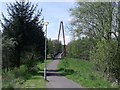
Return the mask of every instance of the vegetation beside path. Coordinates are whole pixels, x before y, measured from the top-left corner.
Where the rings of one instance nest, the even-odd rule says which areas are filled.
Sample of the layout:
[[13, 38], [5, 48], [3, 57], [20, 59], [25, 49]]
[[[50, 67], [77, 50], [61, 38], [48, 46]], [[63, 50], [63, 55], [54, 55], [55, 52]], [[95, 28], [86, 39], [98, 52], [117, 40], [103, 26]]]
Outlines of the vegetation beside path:
[[69, 58], [65, 58], [62, 60], [61, 61], [58, 66], [58, 70], [69, 79], [70, 79], [76, 82], [83, 87], [98, 88], [112, 88], [111, 84], [107, 81], [105, 80], [104, 79], [101, 75], [101, 74], [96, 72], [94, 68], [94, 66], [91, 62], [84, 60]]
[[[46, 82], [43, 77], [44, 69], [44, 63], [39, 61], [35, 62], [34, 61], [34, 66], [30, 69], [25, 65], [21, 65], [20, 68], [15, 68], [14, 70], [6, 72], [7, 73], [3, 73], [2, 82], [2, 87], [5, 88], [45, 88]], [[47, 60], [47, 64], [51, 62], [51, 60]]]

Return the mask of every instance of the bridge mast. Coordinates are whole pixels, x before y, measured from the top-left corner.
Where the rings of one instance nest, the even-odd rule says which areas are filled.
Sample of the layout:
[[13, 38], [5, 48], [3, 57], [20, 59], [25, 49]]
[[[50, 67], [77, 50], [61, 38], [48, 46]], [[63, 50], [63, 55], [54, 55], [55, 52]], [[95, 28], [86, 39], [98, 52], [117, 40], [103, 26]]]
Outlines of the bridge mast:
[[59, 40], [61, 28], [63, 33], [63, 39], [64, 43], [63, 47], [64, 45], [64, 50], [63, 55], [66, 56], [66, 50], [65, 39], [64, 28], [63, 21], [61, 21], [60, 24], [58, 36], [58, 42]]

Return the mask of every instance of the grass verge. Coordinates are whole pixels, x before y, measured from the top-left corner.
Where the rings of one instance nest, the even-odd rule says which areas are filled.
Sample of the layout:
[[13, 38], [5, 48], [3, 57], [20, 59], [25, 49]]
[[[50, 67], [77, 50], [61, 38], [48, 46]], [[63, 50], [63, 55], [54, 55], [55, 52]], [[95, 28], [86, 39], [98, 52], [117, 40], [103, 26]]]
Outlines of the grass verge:
[[[20, 68], [15, 68], [11, 71], [9, 71], [5, 73], [3, 73], [2, 78], [2, 87], [5, 88], [45, 88], [46, 84], [46, 82], [43, 77], [44, 73], [44, 63], [43, 63], [39, 61], [37, 61], [35, 65], [30, 69], [30, 72], [27, 66], [25, 65], [21, 65]], [[47, 60], [47, 64], [49, 64], [51, 61], [52, 60]]]
[[107, 81], [106, 82], [102, 76], [97, 74], [93, 68], [93, 64], [90, 62], [85, 60], [75, 59], [69, 58], [65, 58], [62, 60], [61, 61], [58, 66], [58, 70], [66, 77], [69, 79], [73, 80], [74, 81], [83, 87], [92, 88], [111, 88], [111, 84]]

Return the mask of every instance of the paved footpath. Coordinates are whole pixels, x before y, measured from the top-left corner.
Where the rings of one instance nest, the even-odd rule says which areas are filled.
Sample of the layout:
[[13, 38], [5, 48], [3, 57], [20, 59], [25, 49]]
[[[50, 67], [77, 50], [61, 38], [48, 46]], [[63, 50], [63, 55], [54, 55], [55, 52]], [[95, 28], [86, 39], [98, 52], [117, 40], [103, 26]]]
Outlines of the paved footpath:
[[[53, 60], [47, 67], [47, 79], [48, 81], [46, 85], [46, 88], [81, 88], [79, 85], [71, 80], [68, 79], [63, 76], [62, 76], [58, 73], [56, 69], [57, 69], [57, 66], [60, 60], [61, 59], [55, 59], [57, 60]], [[61, 58], [61, 55], [58, 55], [58, 58]]]

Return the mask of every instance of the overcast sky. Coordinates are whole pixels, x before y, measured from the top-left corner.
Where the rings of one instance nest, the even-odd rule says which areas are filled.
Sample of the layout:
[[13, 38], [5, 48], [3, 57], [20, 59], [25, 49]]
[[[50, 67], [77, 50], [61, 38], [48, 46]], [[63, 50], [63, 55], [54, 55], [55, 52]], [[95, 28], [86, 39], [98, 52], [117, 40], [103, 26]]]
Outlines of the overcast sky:
[[[59, 29], [60, 23], [60, 21], [63, 21], [64, 25], [65, 31], [66, 44], [70, 41], [70, 37], [68, 28], [67, 28], [69, 25], [70, 17], [71, 19], [69, 9], [73, 7], [74, 7], [75, 2], [73, 1], [75, 0], [58, 0], [57, 2], [53, 2], [56, 0], [51, 0], [51, 2], [49, 1], [48, 3], [48, 0], [44, 0], [45, 1], [43, 2], [42, 2], [43, 0], [39, 0], [41, 1], [41, 2], [38, 2], [38, 0], [34, 0], [34, 3], [33, 0], [28, 0], [31, 1], [35, 4], [38, 3], [38, 7], [39, 11], [42, 7], [43, 10], [42, 13], [42, 17], [44, 17], [45, 21], [48, 21], [49, 22], [48, 29], [48, 34], [47, 32], [48, 38], [55, 39], [57, 39]], [[6, 8], [6, 3], [13, 2], [15, 1], [13, 0], [5, 0], [5, 2], [2, 2], [2, 0], [0, 0], [0, 18], [1, 20], [1, 15], [2, 11], [5, 15], [6, 17], [7, 15], [7, 10], [6, 12], [7, 6]], [[61, 32], [60, 41], [62, 38], [62, 34]], [[63, 43], [63, 40], [62, 41]]]

